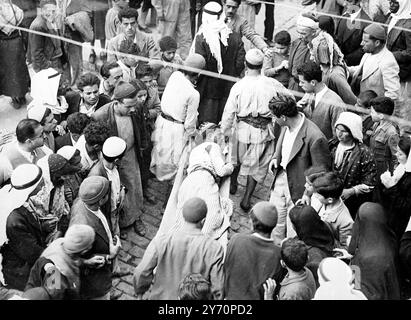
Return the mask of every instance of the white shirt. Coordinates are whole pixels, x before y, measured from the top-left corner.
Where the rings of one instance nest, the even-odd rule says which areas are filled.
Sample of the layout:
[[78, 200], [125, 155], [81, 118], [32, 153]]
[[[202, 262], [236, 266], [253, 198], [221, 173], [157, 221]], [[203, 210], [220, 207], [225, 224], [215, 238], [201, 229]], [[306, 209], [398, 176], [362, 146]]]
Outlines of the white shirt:
[[116, 61], [121, 68], [123, 72], [123, 80], [127, 82], [128, 82], [131, 80], [136, 78], [135, 73], [135, 71], [136, 67], [129, 67], [124, 64], [121, 60]]
[[107, 234], [109, 240], [110, 248], [110, 250], [113, 245], [113, 240], [111, 232], [106, 218], [99, 208], [97, 211], [92, 210], [86, 206], [87, 209], [98, 217], [102, 223], [105, 230]]
[[316, 94], [315, 95], [315, 108], [321, 100], [328, 89], [329, 88], [325, 85], [323, 89]]
[[112, 211], [116, 209], [119, 202], [120, 196], [120, 190], [121, 186], [119, 173], [116, 167], [114, 165], [114, 169], [110, 169], [105, 166], [104, 167], [104, 168], [107, 174], [108, 179], [111, 183], [111, 209]]
[[97, 159], [93, 161], [88, 154], [87, 150], [86, 149], [86, 143], [84, 135], [81, 135], [79, 139], [75, 145], [73, 146], [80, 151], [82, 168], [82, 171], [85, 171], [91, 169], [91, 167], [99, 160]]
[[80, 103], [79, 112], [85, 114], [90, 117], [96, 111], [96, 107], [98, 103], [98, 101], [92, 106], [88, 108], [87, 107], [83, 99], [81, 99]]
[[286, 129], [282, 145], [281, 155], [281, 159], [282, 159], [280, 164], [285, 170], [288, 163], [292, 148], [295, 141], [296, 137], [302, 126], [304, 122], [305, 118], [304, 114], [300, 113], [298, 115], [302, 116], [300, 122], [297, 127], [291, 132], [288, 127]]

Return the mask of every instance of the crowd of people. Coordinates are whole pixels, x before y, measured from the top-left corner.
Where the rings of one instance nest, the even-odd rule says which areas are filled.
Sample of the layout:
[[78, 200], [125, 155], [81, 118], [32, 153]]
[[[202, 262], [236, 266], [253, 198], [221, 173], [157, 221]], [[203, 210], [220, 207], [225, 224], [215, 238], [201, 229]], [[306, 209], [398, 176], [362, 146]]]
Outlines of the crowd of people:
[[[265, 36], [255, 32], [255, 20], [262, 3], [249, 0], [201, 1], [175, 0], [106, 0], [82, 1], [48, 0], [32, 1], [0, 0], [0, 95], [11, 96], [13, 108], [27, 107], [26, 117], [17, 124], [14, 139], [0, 137], [0, 244], [1, 248], [0, 299], [70, 299], [105, 300], [118, 298], [111, 279], [132, 274], [136, 299], [226, 300], [320, 300], [324, 299], [373, 300], [407, 298], [403, 290], [411, 286], [411, 2], [407, 0], [325, 0], [317, 3], [315, 12], [296, 13], [296, 40], [286, 30], [274, 31], [274, 1], [265, 2]], [[160, 201], [148, 191], [150, 178], [164, 183], [168, 192], [160, 227], [134, 271], [120, 267], [119, 252], [132, 231], [142, 238], [148, 231], [143, 219], [145, 205]], [[239, 206], [253, 226], [250, 233], [229, 233], [234, 204], [229, 196], [238, 193], [238, 175], [246, 176], [245, 191]], [[268, 176], [273, 178], [268, 201], [251, 202], [257, 185], [263, 185]], [[94, 49], [84, 64], [81, 42], [101, 42], [99, 58]], [[159, 41], [155, 41], [149, 25], [158, 25]], [[303, 0], [303, 6], [315, 3]]]

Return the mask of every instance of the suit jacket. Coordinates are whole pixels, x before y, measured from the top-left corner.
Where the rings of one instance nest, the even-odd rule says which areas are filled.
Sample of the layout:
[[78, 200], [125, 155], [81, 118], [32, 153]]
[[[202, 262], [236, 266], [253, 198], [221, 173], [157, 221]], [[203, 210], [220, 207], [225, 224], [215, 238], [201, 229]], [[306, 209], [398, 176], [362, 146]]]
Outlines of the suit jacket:
[[[65, 114], [65, 120], [71, 114], [76, 113], [74, 112], [79, 112], [80, 108], [81, 97], [79, 93], [74, 91], [68, 91], [65, 97], [68, 104], [68, 108]], [[107, 104], [111, 101], [111, 98], [104, 94], [100, 94], [99, 97], [95, 110], [97, 111], [99, 109], [103, 106]]]
[[399, 99], [400, 89], [399, 66], [393, 54], [385, 47], [378, 53], [377, 59], [370, 63], [366, 61], [371, 55], [370, 53], [366, 53], [362, 58], [359, 66], [355, 67], [350, 67], [350, 72], [353, 72], [352, 86], [361, 77], [360, 86], [360, 92], [368, 90], [372, 90], [376, 92], [378, 96], [385, 96], [395, 100]]
[[64, 146], [73, 146], [71, 138], [70, 133], [67, 133], [62, 136], [59, 136], [55, 138], [55, 150], [57, 151]]
[[[401, 81], [411, 81], [411, 31], [407, 31], [396, 29], [392, 29], [389, 33], [387, 39], [387, 49], [392, 52], [399, 66], [400, 70], [399, 75]], [[406, 29], [411, 30], [411, 14], [409, 19], [402, 19], [397, 22], [395, 26]]]
[[[78, 197], [74, 202], [70, 212], [71, 216], [70, 225], [79, 224], [83, 224], [88, 225], [94, 229], [95, 233], [95, 239], [92, 248], [89, 252], [87, 258], [97, 255], [107, 255], [110, 253], [109, 244], [109, 239], [102, 223], [98, 217], [86, 208], [83, 202]], [[82, 299], [94, 298], [103, 296], [109, 292], [112, 286], [111, 279], [112, 270], [110, 264], [105, 263], [104, 266], [98, 269], [88, 267], [83, 265], [80, 271], [80, 279], [81, 283], [80, 292]]]
[[345, 105], [341, 98], [333, 91], [327, 88], [327, 90], [313, 111], [310, 106], [306, 106], [303, 111], [307, 118], [314, 122], [322, 132], [329, 141], [334, 135], [334, 126], [341, 112], [345, 111]]
[[[305, 188], [305, 178], [304, 171], [313, 165], [320, 166], [322, 165], [328, 168], [331, 168], [331, 157], [326, 137], [324, 135], [316, 125], [310, 119], [304, 119], [304, 122], [295, 139], [290, 155], [286, 169], [288, 184], [291, 196], [294, 203], [303, 195]], [[284, 126], [280, 134], [276, 148], [274, 159], [277, 159], [277, 163], [281, 164], [281, 153], [282, 145], [286, 129]], [[275, 171], [272, 187], [273, 189], [276, 178], [281, 169], [281, 167]]]
[[[52, 60], [61, 59], [63, 64], [65, 62], [64, 53], [62, 47], [61, 41], [57, 39], [46, 37], [32, 33], [29, 33], [28, 37], [29, 45], [33, 68], [35, 72], [52, 67]], [[30, 26], [30, 30], [31, 30], [58, 35], [57, 32], [51, 30], [47, 27], [46, 20], [41, 16], [39, 14]]]
[[23, 291], [29, 276], [31, 268], [46, 247], [46, 235], [42, 229], [39, 220], [24, 207], [20, 207], [11, 212], [7, 219], [6, 226], [6, 233], [9, 240], [7, 244], [3, 245], [1, 250], [3, 255], [3, 271], [6, 282], [13, 288]]
[[[142, 151], [147, 147], [148, 143], [149, 136], [147, 132], [147, 127], [145, 121], [144, 116], [142, 111], [138, 111], [131, 116], [133, 125], [134, 139], [134, 145], [137, 158], [140, 164], [142, 160]], [[118, 102], [114, 101], [105, 105], [95, 112], [91, 117], [93, 119], [98, 121], [102, 121], [108, 123], [111, 129], [111, 135], [118, 136], [118, 131], [114, 113], [114, 104]]]
[[[337, 23], [335, 35], [335, 39], [343, 54], [346, 62], [348, 66], [355, 66], [359, 64], [364, 53], [361, 45], [363, 32], [364, 28], [368, 26], [371, 22], [371, 18], [367, 15], [363, 9], [361, 9], [359, 14], [358, 19], [370, 21], [370, 23], [355, 20], [353, 24], [349, 19], [339, 19]], [[345, 13], [344, 17], [349, 17], [349, 15]]]

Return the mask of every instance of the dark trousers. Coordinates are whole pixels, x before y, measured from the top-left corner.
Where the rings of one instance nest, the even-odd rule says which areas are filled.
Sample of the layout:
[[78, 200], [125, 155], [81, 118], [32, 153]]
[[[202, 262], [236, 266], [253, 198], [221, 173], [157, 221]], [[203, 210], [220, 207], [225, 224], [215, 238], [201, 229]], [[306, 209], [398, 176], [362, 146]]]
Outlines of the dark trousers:
[[265, 0], [265, 1], [273, 3], [273, 5], [271, 5], [265, 4], [265, 11], [264, 30], [264, 37], [271, 41], [273, 40], [273, 36], [275, 24], [274, 17], [274, 10], [275, 6], [274, 5], [274, 0]]

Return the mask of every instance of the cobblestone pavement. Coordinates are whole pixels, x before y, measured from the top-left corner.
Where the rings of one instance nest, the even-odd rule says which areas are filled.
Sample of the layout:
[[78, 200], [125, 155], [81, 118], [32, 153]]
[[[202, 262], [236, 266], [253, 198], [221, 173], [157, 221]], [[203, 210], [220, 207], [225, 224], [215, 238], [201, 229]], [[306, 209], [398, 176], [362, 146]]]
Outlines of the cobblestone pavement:
[[[122, 241], [122, 248], [119, 255], [120, 265], [123, 268], [129, 268], [132, 272], [141, 260], [146, 248], [155, 235], [160, 224], [163, 210], [162, 207], [166, 197], [167, 183], [154, 179], [149, 180], [149, 193], [155, 197], [157, 201], [155, 205], [145, 204], [145, 209], [142, 218], [147, 227], [147, 234], [143, 237], [138, 236], [132, 229], [128, 231], [128, 239]], [[230, 233], [235, 232], [245, 232], [250, 230], [251, 224], [249, 217], [239, 206], [241, 200], [244, 193], [244, 188], [246, 181], [245, 176], [240, 176], [238, 189], [236, 194], [230, 196], [234, 203], [234, 212], [231, 221], [231, 228]], [[115, 291], [121, 293], [120, 300], [135, 300], [132, 279], [132, 274], [128, 276], [114, 279], [113, 284]], [[257, 186], [251, 201], [251, 205], [263, 200], [268, 200], [269, 196], [269, 188], [273, 180], [272, 175], [267, 175], [264, 185]]]

